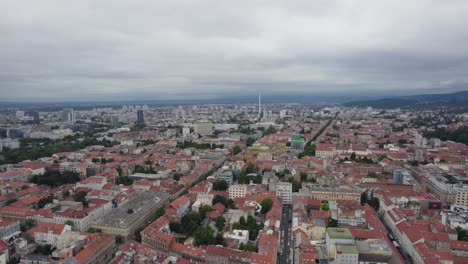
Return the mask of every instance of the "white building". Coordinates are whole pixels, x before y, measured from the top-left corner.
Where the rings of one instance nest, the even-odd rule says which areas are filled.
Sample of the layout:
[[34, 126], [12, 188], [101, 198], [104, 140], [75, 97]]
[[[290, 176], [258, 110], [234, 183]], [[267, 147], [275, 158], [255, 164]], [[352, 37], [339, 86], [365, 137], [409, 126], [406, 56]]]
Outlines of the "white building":
[[51, 223], [39, 222], [36, 227], [28, 231], [34, 238], [36, 244], [43, 245], [48, 244], [54, 246], [52, 247], [57, 247], [57, 242], [60, 236], [66, 232], [71, 230], [71, 226], [63, 224]]
[[197, 200], [195, 200], [199, 202], [203, 205], [207, 205], [211, 206], [212, 205], [212, 201], [214, 197], [214, 195], [212, 194], [206, 194], [201, 193], [197, 194]]
[[190, 134], [190, 128], [188, 127], [183, 127], [182, 132], [184, 138], [188, 137]]
[[216, 179], [221, 180], [223, 180], [227, 182], [229, 186], [232, 185], [233, 181], [233, 171], [225, 168], [221, 169], [223, 170], [217, 172], [216, 177]]
[[85, 179], [78, 183], [77, 182], [76, 188], [83, 187], [89, 188], [95, 190], [102, 190], [102, 189], [107, 183], [107, 178], [102, 176], [93, 176]]
[[282, 198], [283, 204], [292, 204], [292, 183], [286, 182], [280, 182], [276, 184], [276, 196], [278, 196]]
[[334, 251], [330, 257], [335, 259], [336, 260], [332, 263], [339, 264], [352, 264], [359, 263], [358, 259], [359, 255], [359, 253], [356, 246], [354, 245], [337, 245], [334, 247]]
[[459, 186], [455, 186], [456, 194], [455, 204], [457, 205], [468, 206], [468, 185], [457, 185]]
[[243, 184], [235, 184], [237, 185], [232, 185], [228, 187], [229, 197], [230, 199], [239, 198], [243, 198], [246, 196], [247, 192], [247, 185]]
[[20, 143], [17, 139], [13, 139], [7, 138], [5, 139], [0, 139], [0, 151], [1, 151], [5, 148], [14, 149], [18, 149], [20, 147]]
[[282, 110], [280, 112], [280, 118], [285, 118], [288, 114], [288, 110], [286, 109]]
[[62, 121], [63, 121], [69, 124], [75, 124], [75, 114], [73, 108], [65, 108], [67, 109], [63, 109], [62, 116]]
[[231, 232], [233, 233], [228, 233], [224, 235], [224, 238], [227, 238], [237, 240], [239, 241], [239, 245], [241, 243], [247, 244], [249, 240], [249, 231], [247, 230], [241, 230], [235, 229]]

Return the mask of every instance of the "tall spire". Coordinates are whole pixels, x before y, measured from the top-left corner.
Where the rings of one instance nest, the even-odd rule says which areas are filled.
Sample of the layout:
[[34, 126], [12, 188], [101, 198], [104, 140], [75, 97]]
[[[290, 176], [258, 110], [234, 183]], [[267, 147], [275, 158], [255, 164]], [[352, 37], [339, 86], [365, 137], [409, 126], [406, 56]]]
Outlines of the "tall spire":
[[260, 121], [261, 115], [261, 93], [259, 90], [258, 97], [258, 117]]

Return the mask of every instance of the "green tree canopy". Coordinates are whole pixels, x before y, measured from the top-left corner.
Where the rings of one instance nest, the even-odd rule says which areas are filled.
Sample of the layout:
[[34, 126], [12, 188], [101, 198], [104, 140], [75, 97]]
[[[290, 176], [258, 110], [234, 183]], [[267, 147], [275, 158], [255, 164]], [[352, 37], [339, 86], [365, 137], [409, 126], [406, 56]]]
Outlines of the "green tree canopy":
[[223, 191], [227, 190], [229, 186], [227, 182], [224, 180], [216, 180], [213, 184], [213, 190], [218, 191]]
[[267, 199], [262, 200], [260, 204], [262, 206], [261, 211], [262, 214], [265, 214], [270, 211], [273, 205], [273, 201], [269, 198], [265, 198]]

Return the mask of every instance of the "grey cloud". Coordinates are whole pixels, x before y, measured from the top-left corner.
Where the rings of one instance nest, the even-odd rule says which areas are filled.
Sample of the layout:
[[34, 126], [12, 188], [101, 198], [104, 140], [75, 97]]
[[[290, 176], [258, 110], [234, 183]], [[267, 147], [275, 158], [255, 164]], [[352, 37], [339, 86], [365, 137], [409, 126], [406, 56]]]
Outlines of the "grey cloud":
[[186, 96], [207, 97], [245, 93], [260, 89], [265, 93], [279, 93], [290, 91], [307, 93], [373, 91], [383, 92], [392, 90], [407, 91], [466, 89], [468, 66], [468, 28], [464, 26], [468, 12], [468, 2], [463, 0], [445, 1], [432, 1], [416, 0], [403, 3], [396, 1], [268, 1], [234, 1], [229, 3], [220, 1], [96, 1], [86, 0], [73, 2], [45, 0], [40, 2], [0, 1], [0, 90], [3, 100], [20, 100], [27, 97], [48, 98], [75, 98], [140, 95], [172, 99]]

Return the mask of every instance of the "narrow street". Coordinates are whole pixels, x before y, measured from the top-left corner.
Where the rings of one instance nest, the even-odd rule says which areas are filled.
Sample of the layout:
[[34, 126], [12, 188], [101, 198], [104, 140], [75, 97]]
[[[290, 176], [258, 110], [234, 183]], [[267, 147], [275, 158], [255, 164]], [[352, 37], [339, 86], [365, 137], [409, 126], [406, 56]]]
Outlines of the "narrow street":
[[281, 219], [280, 232], [280, 250], [278, 253], [279, 255], [277, 259], [277, 263], [280, 264], [292, 263], [290, 258], [290, 254], [292, 247], [291, 237], [292, 215], [292, 205], [283, 205], [283, 211]]

